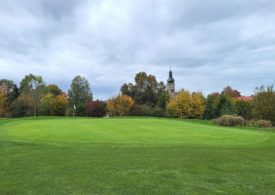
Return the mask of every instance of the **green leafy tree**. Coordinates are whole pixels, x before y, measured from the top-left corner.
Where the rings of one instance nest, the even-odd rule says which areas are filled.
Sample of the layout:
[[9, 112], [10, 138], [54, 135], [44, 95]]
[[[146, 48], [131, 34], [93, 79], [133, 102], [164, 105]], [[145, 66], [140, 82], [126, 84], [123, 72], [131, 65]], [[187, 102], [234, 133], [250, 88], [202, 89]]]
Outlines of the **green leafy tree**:
[[220, 94], [218, 93], [213, 93], [208, 95], [205, 103], [205, 110], [203, 119], [204, 118], [209, 120], [210, 119], [214, 119], [218, 117], [219, 115], [218, 107], [218, 103], [220, 96]]
[[39, 115], [47, 116], [51, 115], [51, 110], [50, 106], [52, 102], [55, 98], [56, 97], [63, 94], [62, 90], [56, 85], [54, 84], [52, 84], [45, 87], [45, 93], [47, 93], [40, 98], [39, 111]]
[[235, 113], [235, 109], [233, 101], [233, 99], [228, 96], [227, 96], [223, 94], [222, 93], [219, 97], [217, 105], [217, 109], [218, 109], [219, 116], [226, 115], [231, 115]]
[[61, 95], [62, 95], [63, 92], [62, 91], [58, 86], [54, 84], [51, 84], [46, 87], [46, 91], [56, 97], [56, 96]]
[[32, 97], [23, 93], [13, 102], [12, 107], [12, 116], [14, 117], [31, 116], [35, 113], [33, 113], [34, 110], [33, 106], [34, 106]]
[[39, 110], [39, 115], [45, 116], [49, 116], [51, 115], [51, 111], [50, 106], [53, 99], [55, 98], [54, 95], [53, 95], [49, 93], [41, 97], [40, 101]]
[[236, 114], [243, 117], [243, 118], [247, 119], [251, 119], [252, 117], [252, 102], [250, 101], [240, 100], [236, 100], [235, 103], [235, 114]]
[[133, 98], [135, 96], [136, 90], [137, 92], [136, 86], [131, 83], [127, 83], [129, 84], [123, 84], [121, 87], [121, 92], [123, 95], [127, 95]]
[[161, 109], [165, 110], [169, 100], [169, 94], [165, 91], [164, 91], [161, 93], [160, 94], [158, 98], [157, 107], [161, 108]]
[[31, 97], [32, 98], [33, 106], [33, 112], [34, 116], [37, 116], [38, 112], [39, 102], [40, 104], [40, 99], [45, 91], [45, 85], [41, 76], [36, 76], [32, 74], [29, 74], [24, 77], [20, 83], [20, 89], [21, 95], [24, 94], [25, 96], [27, 95]]
[[253, 114], [255, 118], [260, 119], [268, 120], [272, 121], [273, 125], [275, 125], [275, 92], [273, 86], [271, 86], [265, 87], [263, 86], [259, 88], [256, 88], [255, 92], [255, 96], [253, 100]]
[[76, 108], [76, 113], [74, 113], [78, 116], [84, 116], [85, 114], [85, 106], [88, 101], [92, 101], [93, 97], [92, 98], [92, 93], [90, 87], [90, 85], [88, 81], [85, 77], [77, 76], [72, 80], [72, 81], [70, 90], [68, 91], [69, 101], [69, 105], [71, 108], [72, 109]]
[[138, 73], [135, 78], [136, 88], [136, 92], [134, 98], [135, 102], [139, 104], [143, 104], [154, 105], [156, 102], [156, 94], [157, 82], [155, 76], [151, 75], [148, 75], [144, 72], [140, 72], [142, 73]]
[[152, 106], [156, 106], [162, 93], [166, 92], [166, 86], [161, 82], [157, 82], [156, 77], [152, 75], [148, 75], [144, 72], [141, 72], [136, 74], [135, 79], [135, 83], [123, 84], [121, 88], [121, 92], [123, 95], [127, 95], [133, 98], [136, 104], [146, 104]]
[[30, 75], [27, 75], [21, 80], [20, 85], [20, 91], [28, 90], [32, 90], [36, 88], [41, 85], [44, 85], [44, 82], [41, 76], [37, 76], [32, 74], [28, 74]]

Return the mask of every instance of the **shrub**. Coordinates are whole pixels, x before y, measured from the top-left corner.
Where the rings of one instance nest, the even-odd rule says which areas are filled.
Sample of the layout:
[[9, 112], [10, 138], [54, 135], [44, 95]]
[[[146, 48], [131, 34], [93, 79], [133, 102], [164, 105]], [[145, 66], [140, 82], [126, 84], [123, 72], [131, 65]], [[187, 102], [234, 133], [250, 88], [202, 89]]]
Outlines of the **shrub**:
[[223, 116], [219, 118], [214, 120], [214, 122], [222, 126], [243, 126], [245, 125], [245, 121], [243, 117], [235, 115], [223, 115]]
[[147, 105], [134, 105], [129, 112], [129, 115], [134, 116], [149, 116], [162, 117], [166, 116], [165, 110], [159, 107], [158, 106], [154, 107]]
[[73, 115], [75, 111], [72, 107], [68, 106], [66, 109], [65, 114], [65, 116], [73, 116]]
[[135, 116], [153, 116], [153, 107], [152, 107], [148, 105], [136, 105], [136, 104], [131, 108], [130, 113], [130, 115]]
[[158, 117], [165, 117], [166, 116], [165, 111], [164, 109], [159, 107], [155, 107], [153, 110], [153, 116]]
[[256, 121], [255, 121], [251, 124], [255, 127], [262, 128], [271, 128], [272, 126], [272, 125], [271, 121], [265, 120], [258, 120]]

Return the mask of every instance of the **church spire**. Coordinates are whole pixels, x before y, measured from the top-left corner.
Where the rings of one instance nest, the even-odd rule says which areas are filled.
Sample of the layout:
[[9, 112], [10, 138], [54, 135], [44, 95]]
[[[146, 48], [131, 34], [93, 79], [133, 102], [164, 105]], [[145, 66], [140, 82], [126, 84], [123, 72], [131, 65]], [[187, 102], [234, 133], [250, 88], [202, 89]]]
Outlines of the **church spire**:
[[170, 66], [169, 77], [167, 81], [169, 83], [174, 83], [175, 81], [173, 77], [172, 71]]
[[169, 76], [167, 82], [167, 91], [171, 97], [175, 96], [175, 81], [173, 77], [173, 74], [170, 66]]

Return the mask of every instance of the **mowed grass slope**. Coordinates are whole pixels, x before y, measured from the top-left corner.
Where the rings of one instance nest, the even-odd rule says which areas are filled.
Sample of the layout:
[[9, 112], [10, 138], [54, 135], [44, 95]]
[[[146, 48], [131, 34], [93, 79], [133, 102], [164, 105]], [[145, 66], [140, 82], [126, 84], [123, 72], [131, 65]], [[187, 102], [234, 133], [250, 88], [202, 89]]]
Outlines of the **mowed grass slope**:
[[207, 122], [170, 119], [144, 118], [118, 118], [102, 119], [80, 118], [28, 118], [24, 119], [0, 119], [0, 194], [147, 194], [218, 193], [249, 194], [253, 193], [268, 194], [275, 194], [275, 130], [268, 130], [241, 128], [229, 128], [214, 126]]

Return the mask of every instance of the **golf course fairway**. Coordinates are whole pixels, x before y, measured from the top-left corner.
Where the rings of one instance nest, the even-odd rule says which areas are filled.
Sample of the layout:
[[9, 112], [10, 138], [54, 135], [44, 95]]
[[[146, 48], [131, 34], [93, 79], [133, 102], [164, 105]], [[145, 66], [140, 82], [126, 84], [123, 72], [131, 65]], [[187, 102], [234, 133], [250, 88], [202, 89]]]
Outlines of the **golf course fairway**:
[[57, 117], [39, 117], [35, 118], [9, 119], [0, 119], [0, 194], [218, 194], [222, 193], [229, 194], [275, 194], [275, 129], [240, 128], [231, 128], [217, 126], [208, 121], [137, 117], [107, 118], [109, 119]]

